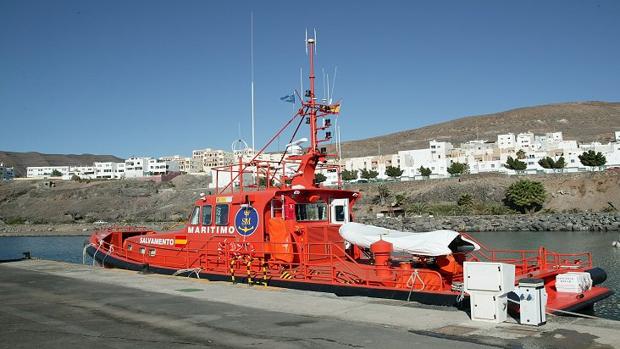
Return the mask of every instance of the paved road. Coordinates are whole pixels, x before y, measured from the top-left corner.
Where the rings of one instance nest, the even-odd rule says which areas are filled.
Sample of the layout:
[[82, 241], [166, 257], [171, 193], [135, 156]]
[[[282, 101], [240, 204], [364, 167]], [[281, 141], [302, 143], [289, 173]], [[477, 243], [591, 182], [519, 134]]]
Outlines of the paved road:
[[[0, 266], [0, 348], [158, 348], [192, 348], [205, 347], [228, 348], [250, 347], [267, 348], [428, 348], [485, 348], [480, 345], [412, 333], [407, 329], [356, 322], [289, 314], [283, 309], [264, 310], [154, 292], [147, 292], [134, 288], [121, 287], [99, 282], [88, 281], [14, 268]], [[194, 288], [181, 290], [187, 293], [206, 291]], [[424, 321], [424, 319], [411, 319], [411, 321]]]

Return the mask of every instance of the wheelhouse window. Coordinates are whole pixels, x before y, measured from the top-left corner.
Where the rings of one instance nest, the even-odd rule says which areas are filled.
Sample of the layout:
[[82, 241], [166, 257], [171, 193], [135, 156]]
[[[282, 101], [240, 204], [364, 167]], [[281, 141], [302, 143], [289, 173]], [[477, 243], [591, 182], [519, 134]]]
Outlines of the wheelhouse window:
[[211, 225], [212, 221], [212, 206], [210, 205], [204, 205], [202, 209], [202, 226]]
[[283, 211], [283, 204], [281, 200], [275, 199], [271, 201], [271, 217], [274, 218], [284, 218]]
[[193, 209], [190, 220], [190, 225], [197, 225], [199, 224], [200, 216], [200, 208], [199, 206], [195, 206]]
[[217, 204], [215, 210], [215, 224], [219, 226], [223, 226], [228, 225], [228, 221], [229, 205], [227, 204]]
[[326, 203], [320, 202], [318, 203], [305, 203], [296, 205], [296, 221], [321, 221], [327, 219], [327, 207]]
[[335, 217], [335, 221], [340, 222], [344, 222], [345, 220], [345, 207], [341, 205], [336, 205], [334, 209]]

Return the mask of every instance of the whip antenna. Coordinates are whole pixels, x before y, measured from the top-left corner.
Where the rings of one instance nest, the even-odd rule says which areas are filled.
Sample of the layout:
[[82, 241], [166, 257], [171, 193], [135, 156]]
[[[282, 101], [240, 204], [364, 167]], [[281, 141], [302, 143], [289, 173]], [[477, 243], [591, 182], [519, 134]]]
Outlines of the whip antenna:
[[317, 35], [316, 28], [314, 28], [314, 38], [315, 46], [314, 51], [315, 55], [318, 55], [318, 50], [317, 39]]
[[253, 18], [253, 12], [251, 12], [250, 24], [251, 34], [250, 52], [251, 64], [251, 117], [252, 147], [252, 151], [256, 150], [255, 149], [255, 114], [254, 91], [254, 47]]

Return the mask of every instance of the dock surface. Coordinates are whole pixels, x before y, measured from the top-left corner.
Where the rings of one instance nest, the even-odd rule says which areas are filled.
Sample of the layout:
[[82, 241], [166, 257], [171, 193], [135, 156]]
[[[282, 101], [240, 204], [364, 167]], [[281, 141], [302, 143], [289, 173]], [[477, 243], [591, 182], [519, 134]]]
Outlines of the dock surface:
[[218, 282], [160, 275], [42, 260], [24, 260], [0, 265], [0, 348], [80, 348], [87, 347], [110, 348], [195, 348], [204, 347], [227, 348], [426, 348], [569, 348], [620, 348], [620, 321], [559, 317], [550, 317], [547, 325], [540, 327], [523, 326], [515, 323], [491, 324], [471, 321], [466, 313], [450, 308], [425, 307], [404, 302], [360, 297], [338, 297], [331, 294]]

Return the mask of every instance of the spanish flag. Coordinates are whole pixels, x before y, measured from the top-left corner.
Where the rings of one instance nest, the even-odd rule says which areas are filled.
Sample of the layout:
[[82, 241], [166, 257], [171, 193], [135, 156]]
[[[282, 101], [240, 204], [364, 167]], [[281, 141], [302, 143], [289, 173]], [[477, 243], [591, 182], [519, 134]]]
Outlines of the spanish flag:
[[337, 104], [329, 105], [328, 108], [330, 112], [335, 113], [339, 113], [340, 111], [340, 103]]
[[185, 247], [187, 244], [187, 237], [185, 236], [175, 236], [175, 247]]

